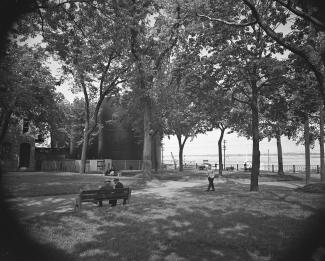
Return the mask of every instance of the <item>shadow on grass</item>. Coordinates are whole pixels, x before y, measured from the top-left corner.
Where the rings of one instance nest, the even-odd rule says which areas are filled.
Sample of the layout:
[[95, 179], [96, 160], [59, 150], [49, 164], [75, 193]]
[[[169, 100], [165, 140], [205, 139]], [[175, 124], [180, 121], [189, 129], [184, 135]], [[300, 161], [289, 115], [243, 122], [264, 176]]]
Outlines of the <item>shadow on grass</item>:
[[[91, 204], [85, 204], [82, 213], [46, 213], [42, 216], [34, 217], [25, 219], [20, 225], [34, 242], [29, 249], [42, 249], [41, 256], [43, 260], [194, 260], [307, 260], [315, 249], [323, 240], [324, 225], [320, 224], [324, 216], [316, 211], [322, 208], [323, 201], [319, 195], [299, 193], [287, 188], [263, 185], [260, 192], [248, 193], [249, 185], [230, 182], [216, 183], [216, 192], [205, 192], [207, 184], [200, 181], [197, 186], [182, 188], [173, 187], [169, 190], [159, 191], [167, 182], [163, 179], [149, 183], [139, 180], [129, 205], [110, 208], [106, 202], [103, 207], [99, 208]], [[303, 241], [307, 230], [310, 235], [307, 238], [309, 242]], [[307, 249], [300, 247], [305, 244]], [[39, 253], [35, 251], [34, 256]]]
[[1, 231], [0, 238], [1, 242], [0, 251], [0, 260], [5, 261], [28, 260], [42, 261], [45, 260], [54, 261], [61, 260], [63, 261], [74, 260], [74, 257], [62, 249], [57, 248], [54, 244], [50, 242], [46, 243], [40, 243], [39, 238], [33, 238], [30, 233], [26, 230], [26, 226], [19, 221], [15, 213], [9, 210], [8, 206], [5, 202], [1, 201]]
[[[111, 208], [106, 205], [101, 209], [87, 204], [82, 213], [57, 214], [30, 219], [32, 234], [45, 241], [49, 240], [70, 258], [77, 260], [204, 260], [306, 260], [314, 250], [321, 240], [320, 236], [313, 241], [306, 254], [300, 246], [307, 227], [313, 235], [322, 218], [315, 218], [316, 214], [317, 207], [312, 208], [305, 204], [300, 204], [300, 200], [308, 202], [313, 198], [301, 198], [291, 190], [278, 188], [265, 188], [259, 193], [248, 193], [246, 185], [227, 184], [216, 184], [216, 192], [203, 192], [205, 186], [180, 189], [169, 197], [165, 197], [157, 194], [136, 194], [129, 205]], [[297, 196], [297, 202], [291, 201]], [[313, 212], [315, 216], [310, 216]]]

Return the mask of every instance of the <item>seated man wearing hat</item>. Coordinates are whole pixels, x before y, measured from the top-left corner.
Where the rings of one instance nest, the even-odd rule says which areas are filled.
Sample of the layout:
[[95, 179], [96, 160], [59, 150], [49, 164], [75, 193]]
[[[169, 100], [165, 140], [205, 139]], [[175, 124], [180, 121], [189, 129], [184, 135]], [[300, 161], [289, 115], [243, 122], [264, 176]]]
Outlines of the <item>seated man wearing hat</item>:
[[[113, 180], [115, 184], [115, 189], [122, 188], [124, 187], [122, 183], [120, 182], [118, 178], [114, 178], [114, 180]], [[117, 200], [113, 200], [110, 202], [111, 206], [116, 206], [117, 202]], [[126, 200], [124, 198], [123, 203], [124, 206], [126, 204]]]
[[[107, 181], [106, 179], [104, 185], [99, 187], [99, 190], [110, 190], [114, 189], [114, 187], [111, 181], [112, 180], [107, 179]], [[101, 207], [103, 206], [101, 205], [103, 205], [101, 200], [99, 201], [98, 202], [98, 206]], [[112, 204], [111, 200], [110, 199], [109, 203]]]

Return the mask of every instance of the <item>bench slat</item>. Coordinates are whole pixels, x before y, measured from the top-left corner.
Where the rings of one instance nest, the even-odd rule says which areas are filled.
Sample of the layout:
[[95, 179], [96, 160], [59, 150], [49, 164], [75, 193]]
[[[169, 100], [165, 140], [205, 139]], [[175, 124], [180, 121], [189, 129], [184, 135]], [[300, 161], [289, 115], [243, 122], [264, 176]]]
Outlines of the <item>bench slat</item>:
[[119, 189], [107, 190], [95, 190], [81, 191], [81, 193], [79, 195], [81, 201], [84, 202], [98, 200], [120, 199], [129, 199], [129, 198], [131, 194], [131, 189], [129, 188], [117, 188]]

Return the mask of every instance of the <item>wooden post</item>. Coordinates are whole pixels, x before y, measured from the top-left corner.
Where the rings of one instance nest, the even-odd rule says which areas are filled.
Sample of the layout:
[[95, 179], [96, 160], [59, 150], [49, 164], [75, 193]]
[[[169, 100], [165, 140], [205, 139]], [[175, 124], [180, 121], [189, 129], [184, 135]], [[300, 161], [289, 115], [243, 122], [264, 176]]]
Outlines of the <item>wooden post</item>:
[[274, 165], [272, 163], [272, 172], [274, 172]]
[[293, 165], [293, 173], [295, 173], [295, 165]]
[[239, 169], [239, 167], [237, 163], [237, 172]]

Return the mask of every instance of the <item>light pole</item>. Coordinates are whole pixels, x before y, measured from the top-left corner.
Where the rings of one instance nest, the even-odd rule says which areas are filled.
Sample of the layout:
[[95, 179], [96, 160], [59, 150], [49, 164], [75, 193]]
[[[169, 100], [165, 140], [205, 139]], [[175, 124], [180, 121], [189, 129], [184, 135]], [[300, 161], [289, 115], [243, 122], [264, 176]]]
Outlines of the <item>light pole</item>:
[[223, 163], [224, 167], [224, 171], [226, 168], [225, 164], [226, 164], [225, 160], [226, 156], [225, 151], [226, 151], [226, 147], [225, 143], [226, 145], [226, 140], [224, 140], [224, 147], [223, 145], [224, 151], [224, 162]]
[[163, 167], [163, 159], [164, 159], [163, 155], [164, 149], [164, 143], [162, 143], [161, 146], [161, 163]]

